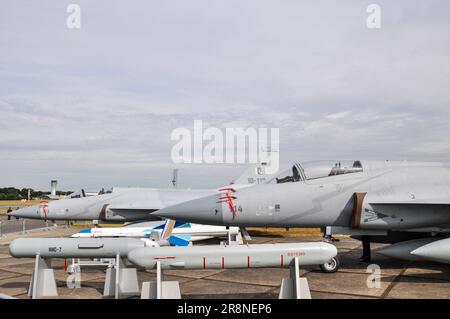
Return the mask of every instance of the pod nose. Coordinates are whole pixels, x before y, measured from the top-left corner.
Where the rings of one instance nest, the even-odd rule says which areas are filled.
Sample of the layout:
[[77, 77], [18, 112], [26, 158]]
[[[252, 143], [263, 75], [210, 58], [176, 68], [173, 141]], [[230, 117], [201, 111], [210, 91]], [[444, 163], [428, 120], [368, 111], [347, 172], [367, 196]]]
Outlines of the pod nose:
[[147, 253], [149, 248], [145, 247], [147, 248], [137, 248], [128, 253], [127, 259], [133, 264], [138, 266], [141, 267], [153, 267], [156, 262], [153, 258], [148, 258]]
[[19, 256], [18, 251], [19, 251], [18, 248], [19, 244], [16, 242], [17, 240], [18, 239], [14, 240], [10, 243], [9, 248], [9, 252], [11, 256], [15, 257]]
[[168, 218], [180, 221], [216, 225], [223, 225], [222, 210], [222, 204], [219, 199], [219, 193], [201, 198], [166, 207], [150, 214], [161, 217]]
[[9, 246], [9, 251], [10, 255], [16, 258], [27, 257], [32, 254], [36, 254], [39, 252], [35, 239], [31, 238], [19, 238], [12, 241]]
[[335, 257], [336, 257], [338, 252], [336, 247], [334, 245], [327, 243], [323, 243], [322, 248], [322, 253], [324, 257], [330, 260]]

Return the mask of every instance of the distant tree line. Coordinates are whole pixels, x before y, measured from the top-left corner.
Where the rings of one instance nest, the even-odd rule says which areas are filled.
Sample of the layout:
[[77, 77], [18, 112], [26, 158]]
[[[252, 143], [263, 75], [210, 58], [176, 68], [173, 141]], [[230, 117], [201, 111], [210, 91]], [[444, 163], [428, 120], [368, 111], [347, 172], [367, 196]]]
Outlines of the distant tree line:
[[[13, 187], [8, 187], [4, 188], [0, 188], [0, 200], [18, 200], [27, 199], [28, 197], [28, 188], [18, 189], [17, 189]], [[31, 189], [31, 198], [42, 198], [47, 196], [50, 195], [50, 192], [34, 191], [36, 190]], [[63, 196], [73, 193], [71, 192], [57, 191], [57, 195], [61, 195]]]

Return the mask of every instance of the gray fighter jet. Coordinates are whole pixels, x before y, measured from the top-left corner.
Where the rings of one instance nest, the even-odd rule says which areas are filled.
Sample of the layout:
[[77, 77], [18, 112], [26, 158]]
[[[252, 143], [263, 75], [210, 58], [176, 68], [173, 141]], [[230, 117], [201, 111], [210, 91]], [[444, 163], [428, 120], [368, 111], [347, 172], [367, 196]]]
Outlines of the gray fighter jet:
[[328, 234], [348, 234], [363, 240], [364, 247], [363, 260], [370, 261], [370, 240], [391, 243], [434, 236], [444, 236], [450, 232], [450, 165], [441, 163], [374, 161], [331, 161], [297, 163], [266, 183], [249, 188], [240, 189], [228, 188], [219, 193], [166, 207], [151, 214], [187, 222], [232, 226], [297, 227], [325, 227]]
[[[22, 208], [9, 213], [8, 215], [18, 218], [40, 219], [47, 220], [94, 220], [114, 222], [136, 221], [149, 220], [160, 220], [160, 217], [150, 215], [150, 213], [168, 206], [217, 193], [218, 189], [176, 189], [140, 188], [114, 188], [112, 192], [102, 194], [95, 196], [76, 196], [49, 202], [43, 200], [40, 204]], [[258, 184], [270, 179], [269, 175], [265, 173], [261, 166], [264, 166], [264, 162], [247, 168], [241, 177], [234, 181], [233, 188], [242, 188]]]
[[116, 188], [110, 193], [88, 197], [64, 199], [48, 202], [43, 200], [40, 204], [22, 208], [8, 214], [12, 216], [22, 218], [50, 220], [98, 220], [114, 222], [134, 221], [143, 220], [160, 220], [160, 217], [148, 215], [152, 212], [167, 205], [175, 204], [185, 200], [189, 200], [212, 194], [212, 190], [155, 189], [145, 188]]

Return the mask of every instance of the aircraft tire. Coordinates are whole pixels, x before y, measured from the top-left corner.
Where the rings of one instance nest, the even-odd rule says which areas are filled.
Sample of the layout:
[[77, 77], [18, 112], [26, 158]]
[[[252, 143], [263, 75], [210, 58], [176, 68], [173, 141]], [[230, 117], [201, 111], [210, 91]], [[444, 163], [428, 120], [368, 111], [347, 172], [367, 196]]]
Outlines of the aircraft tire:
[[338, 271], [340, 264], [339, 260], [337, 257], [333, 257], [329, 263], [324, 264], [320, 265], [322, 272], [327, 273], [334, 273]]

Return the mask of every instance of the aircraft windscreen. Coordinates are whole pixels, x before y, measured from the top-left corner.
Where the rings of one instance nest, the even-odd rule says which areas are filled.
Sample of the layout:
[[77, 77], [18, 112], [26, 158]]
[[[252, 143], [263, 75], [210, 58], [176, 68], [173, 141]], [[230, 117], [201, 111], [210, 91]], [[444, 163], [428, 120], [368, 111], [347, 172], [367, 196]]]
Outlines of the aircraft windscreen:
[[362, 165], [360, 161], [313, 161], [315, 162], [310, 162], [300, 163], [303, 169], [307, 180], [315, 179], [320, 178], [331, 176], [340, 175], [359, 172], [363, 171]]
[[276, 184], [291, 182], [295, 182], [307, 180], [311, 180], [321, 178], [332, 176], [354, 173], [361, 172], [363, 171], [362, 165], [360, 161], [311, 161], [313, 162], [296, 163], [289, 168], [282, 171], [267, 183], [278, 183]]

